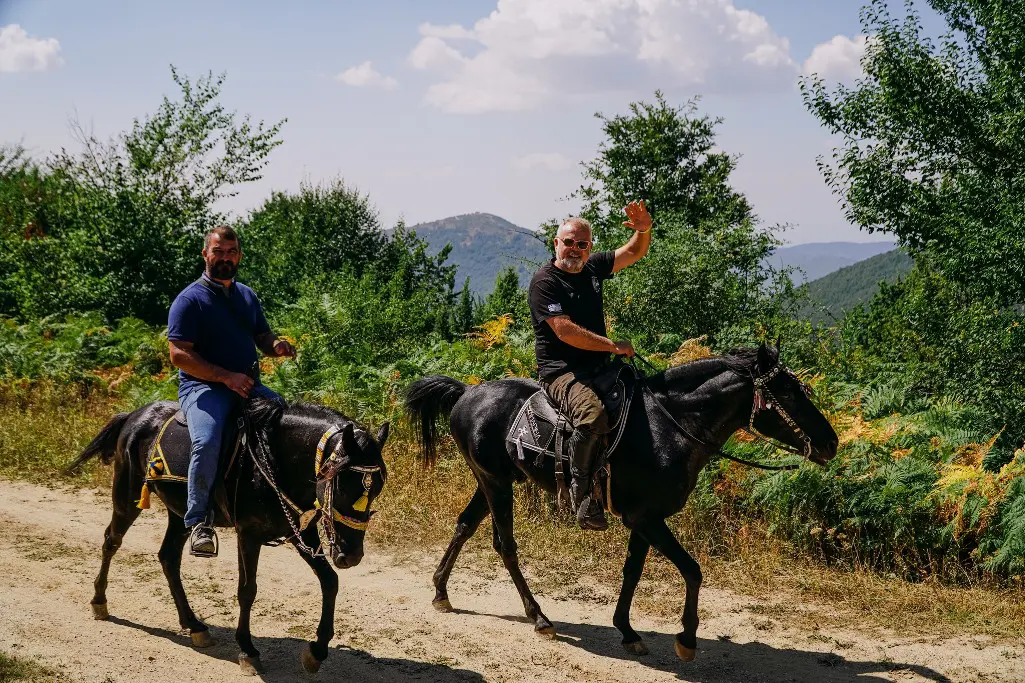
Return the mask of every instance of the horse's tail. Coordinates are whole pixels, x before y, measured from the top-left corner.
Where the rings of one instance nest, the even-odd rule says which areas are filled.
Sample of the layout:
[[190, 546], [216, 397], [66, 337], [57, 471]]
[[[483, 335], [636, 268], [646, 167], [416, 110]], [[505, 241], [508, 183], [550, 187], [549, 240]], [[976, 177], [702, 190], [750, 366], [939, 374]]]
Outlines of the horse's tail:
[[98, 435], [90, 442], [74, 462], [69, 465], [64, 471], [65, 475], [75, 474], [86, 461], [98, 455], [104, 464], [110, 464], [115, 453], [120, 434], [131, 413], [117, 413], [102, 429]]
[[404, 407], [414, 426], [421, 449], [421, 455], [426, 464], [433, 466], [437, 459], [437, 435], [439, 418], [443, 417], [448, 418], [455, 404], [465, 393], [467, 385], [452, 378], [442, 375], [433, 375], [416, 381], [408, 387], [405, 393]]

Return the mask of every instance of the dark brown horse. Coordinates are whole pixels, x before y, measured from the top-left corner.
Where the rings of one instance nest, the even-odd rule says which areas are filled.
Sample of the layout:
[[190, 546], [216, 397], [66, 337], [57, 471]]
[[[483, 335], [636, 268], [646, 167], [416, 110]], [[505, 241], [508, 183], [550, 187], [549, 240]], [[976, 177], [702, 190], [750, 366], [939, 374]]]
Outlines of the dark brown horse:
[[[382, 491], [387, 474], [381, 453], [389, 431], [386, 422], [374, 438], [345, 415], [324, 407], [296, 404], [284, 408], [264, 401], [252, 401], [247, 410], [254, 428], [247, 431], [252, 453], [243, 453], [226, 478], [227, 516], [215, 504], [215, 526], [236, 528], [239, 569], [238, 593], [239, 613], [236, 639], [242, 651], [238, 659], [245, 673], [256, 674], [261, 663], [250, 633], [250, 614], [256, 595], [258, 561], [262, 545], [287, 539], [316, 573], [322, 589], [322, 612], [315, 640], [302, 653], [302, 666], [311, 673], [317, 671], [328, 653], [327, 645], [334, 635], [334, 606], [339, 580], [327, 557], [339, 568], [355, 567], [363, 557], [363, 539], [371, 515], [370, 504]], [[96, 619], [108, 618], [106, 590], [109, 565], [129, 528], [141, 512], [137, 504], [154, 441], [177, 409], [177, 403], [162, 401], [114, 417], [67, 470], [72, 471], [96, 455], [113, 466], [113, 519], [105, 531], [101, 566], [91, 604]], [[172, 594], [182, 628], [190, 631], [193, 644], [200, 647], [212, 644], [207, 625], [199, 621], [189, 605], [180, 577], [181, 555], [188, 536], [183, 519], [186, 507], [186, 484], [178, 482], [164, 481], [149, 483], [168, 510], [168, 525], [158, 556]], [[161, 448], [189, 452], [188, 431], [180, 427], [165, 434]], [[334, 508], [330, 520], [318, 511]]]
[[[664, 521], [681, 510], [696, 484], [700, 470], [736, 430], [749, 426], [785, 443], [821, 465], [835, 456], [838, 436], [823, 415], [814, 406], [800, 381], [779, 364], [779, 349], [762, 346], [756, 349], [738, 349], [724, 356], [695, 361], [640, 380], [633, 399], [622, 441], [610, 456], [612, 504], [631, 533], [623, 572], [624, 578], [613, 621], [622, 634], [624, 647], [633, 654], [644, 654], [648, 650], [629, 622], [630, 605], [649, 550], [653, 546], [675, 564], [686, 582], [686, 595], [682, 619], [683, 631], [676, 636], [675, 652], [689, 662], [695, 655], [701, 570], [693, 558], [683, 549]], [[495, 547], [515, 583], [527, 615], [540, 635], [554, 636], [555, 629], [540, 608], [520, 572], [513, 532], [513, 483], [529, 479], [550, 492], [555, 492], [554, 458], [521, 460], [506, 435], [521, 406], [540, 386], [528, 379], [506, 379], [469, 386], [445, 376], [430, 376], [414, 382], [406, 392], [405, 408], [418, 427], [426, 463], [436, 460], [437, 421], [448, 415], [453, 437], [477, 481], [477, 489], [459, 518], [452, 540], [434, 576], [434, 606], [443, 612], [452, 610], [446, 585], [460, 550], [489, 512], [492, 516]]]

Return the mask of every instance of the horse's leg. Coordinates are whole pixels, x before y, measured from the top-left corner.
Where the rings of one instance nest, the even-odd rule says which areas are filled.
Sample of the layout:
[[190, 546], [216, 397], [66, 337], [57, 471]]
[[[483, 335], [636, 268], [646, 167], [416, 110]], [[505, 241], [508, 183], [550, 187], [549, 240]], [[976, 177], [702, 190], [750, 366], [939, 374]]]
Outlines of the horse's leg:
[[181, 627], [190, 631], [192, 642], [198, 647], [205, 647], [213, 644], [213, 640], [206, 625], [197, 619], [189, 603], [182, 584], [180, 572], [182, 553], [188, 534], [183, 518], [168, 510], [168, 525], [158, 555], [159, 560], [176, 606]]
[[517, 589], [523, 603], [526, 615], [535, 625], [535, 630], [538, 634], [553, 638], [556, 636], [555, 628], [543, 613], [531, 592], [519, 568], [516, 543], [513, 534], [513, 495], [511, 481], [497, 485], [485, 486], [484, 490], [487, 497], [500, 547], [496, 547]]
[[[322, 594], [322, 611], [317, 630], [317, 641], [308, 643], [307, 648], [302, 652], [301, 662], [305, 671], [312, 674], [317, 672], [329, 653], [328, 645], [334, 636], [334, 620], [335, 604], [339, 583], [338, 576], [328, 560], [322, 556], [311, 557], [299, 549], [299, 555], [314, 571], [320, 583]], [[308, 542], [314, 542], [311, 537]]]
[[252, 643], [250, 624], [251, 611], [257, 594], [257, 567], [262, 543], [245, 534], [240, 528], [237, 539], [239, 572], [237, 596], [239, 607], [239, 617], [235, 637], [241, 649], [238, 659], [243, 673], [250, 675], [258, 674], [260, 667], [259, 652]]
[[113, 512], [111, 521], [104, 533], [101, 567], [94, 583], [95, 592], [91, 603], [94, 619], [105, 620], [109, 615], [106, 596], [109, 569], [113, 557], [122, 544], [123, 537], [142, 511], [134, 504], [132, 486], [131, 465], [127, 458], [117, 458], [112, 483]]
[[702, 574], [699, 565], [682, 546], [662, 519], [643, 526], [639, 530], [651, 545], [669, 559], [679, 570], [685, 581], [686, 587], [685, 604], [682, 616], [683, 631], [675, 637], [675, 651], [683, 661], [692, 661], [696, 656], [696, 634], [699, 620], [698, 615], [698, 596], [702, 578]]
[[612, 623], [623, 635], [622, 644], [627, 651], [640, 656], [649, 653], [641, 638], [631, 627], [629, 616], [632, 601], [636, 587], [641, 577], [646, 558], [650, 547], [650, 543], [635, 530], [631, 532], [627, 554], [623, 569], [623, 581]]
[[447, 612], [452, 610], [447, 591], [447, 583], [459, 554], [464, 544], [476, 531], [480, 523], [489, 512], [487, 500], [479, 484], [470, 501], [458, 518], [454, 536], [439, 565], [433, 577], [436, 593], [432, 605], [439, 611]]

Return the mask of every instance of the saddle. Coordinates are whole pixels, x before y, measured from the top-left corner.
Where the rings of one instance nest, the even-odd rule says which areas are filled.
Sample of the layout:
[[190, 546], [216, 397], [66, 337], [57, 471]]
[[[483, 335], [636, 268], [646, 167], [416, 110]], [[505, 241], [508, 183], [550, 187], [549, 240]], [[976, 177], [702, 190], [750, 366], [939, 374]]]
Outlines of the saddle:
[[[570, 467], [568, 450], [566, 444], [573, 431], [570, 421], [560, 410], [546, 389], [542, 387], [524, 402], [506, 435], [506, 440], [515, 445], [519, 462], [526, 462], [532, 456], [534, 467], [542, 467], [545, 458], [554, 458], [558, 506], [568, 505], [569, 495], [568, 490]], [[603, 492], [608, 489], [609, 468], [608, 459], [618, 446], [626, 426], [627, 416], [638, 378], [631, 366], [623, 364], [611, 372], [600, 374], [595, 387], [606, 411], [611, 429], [601, 440], [593, 469], [596, 495], [611, 512], [611, 502]]]
[[[138, 505], [142, 509], [150, 508], [149, 489], [151, 484], [161, 482], [188, 484], [188, 470], [191, 454], [191, 443], [185, 414], [179, 409], [164, 422], [150, 450], [142, 492]], [[211, 500], [226, 521], [230, 518], [225, 480], [236, 464], [243, 445], [243, 436], [247, 427], [244, 404], [240, 401], [232, 411], [225, 425], [217, 474], [211, 496]]]

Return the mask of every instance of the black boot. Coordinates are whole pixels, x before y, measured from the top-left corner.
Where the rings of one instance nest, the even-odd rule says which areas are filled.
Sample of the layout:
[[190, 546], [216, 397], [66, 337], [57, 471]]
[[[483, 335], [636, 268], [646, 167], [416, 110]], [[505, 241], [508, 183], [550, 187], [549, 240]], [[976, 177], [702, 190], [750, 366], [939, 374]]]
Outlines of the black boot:
[[572, 479], [570, 489], [571, 505], [576, 508], [578, 525], [583, 529], [592, 530], [603, 530], [607, 528], [607, 523], [602, 505], [593, 497], [592, 470], [599, 443], [599, 436], [587, 430], [577, 430], [573, 434], [568, 444]]

